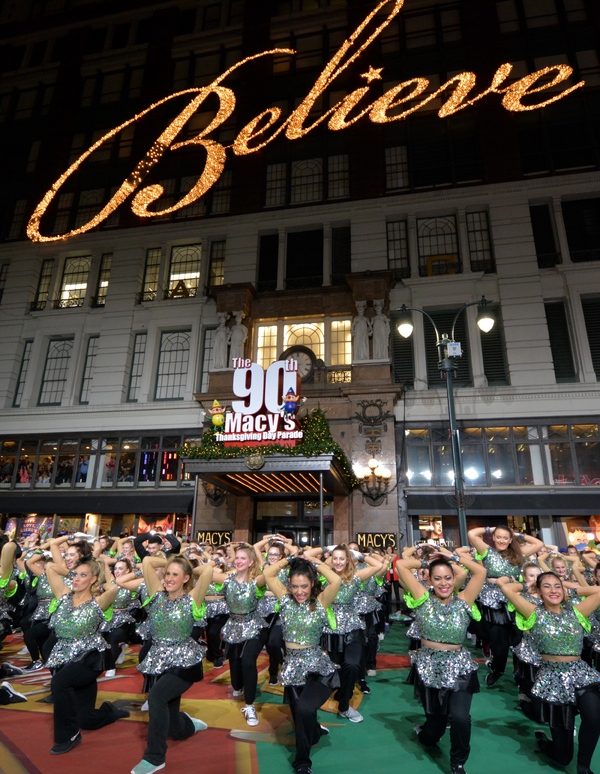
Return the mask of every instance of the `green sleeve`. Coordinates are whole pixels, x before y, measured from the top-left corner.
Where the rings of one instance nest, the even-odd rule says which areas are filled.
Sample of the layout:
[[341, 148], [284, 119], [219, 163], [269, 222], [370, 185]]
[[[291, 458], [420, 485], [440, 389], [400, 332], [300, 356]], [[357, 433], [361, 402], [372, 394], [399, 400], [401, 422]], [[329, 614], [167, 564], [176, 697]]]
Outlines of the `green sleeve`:
[[256, 589], [256, 599], [258, 600], [265, 596], [266, 590], [266, 586], [260, 587], [257, 584]]
[[146, 601], [142, 603], [142, 608], [149, 604], [152, 600], [154, 598], [155, 594], [151, 595]]
[[109, 622], [112, 620], [114, 611], [113, 608], [112, 603], [104, 612], [104, 616], [106, 621]]
[[334, 612], [331, 606], [326, 609], [326, 613], [328, 621], [330, 628], [334, 630], [337, 629], [337, 623]]
[[470, 609], [470, 612], [472, 616], [475, 621], [480, 621], [482, 617], [479, 609], [475, 603], [473, 603]]
[[221, 584], [214, 583], [213, 586], [215, 591], [217, 592], [221, 592], [224, 586], [224, 583], [219, 583]]
[[11, 589], [7, 589], [8, 584], [12, 581], [11, 577], [6, 579], [0, 579], [0, 589], [4, 590], [4, 596], [7, 600], [16, 593], [17, 589], [17, 584]]
[[489, 549], [490, 548], [486, 548], [484, 552], [481, 555], [477, 550], [475, 554], [475, 559], [479, 561], [481, 561], [488, 555]]
[[429, 593], [426, 589], [423, 596], [416, 600], [414, 598], [410, 592], [406, 591], [404, 594], [404, 599], [407, 605], [410, 609], [414, 609], [418, 607], [426, 601], [429, 597]]
[[384, 582], [384, 578], [382, 577], [376, 577], [375, 579], [377, 583], [380, 587], [382, 586]]
[[537, 612], [535, 609], [527, 619], [520, 612], [516, 611], [516, 624], [518, 628], [522, 631], [526, 631], [531, 629], [536, 622], [537, 618]]
[[117, 555], [115, 550], [110, 549], [112, 550], [109, 550], [108, 555], [111, 557], [115, 557]]
[[206, 613], [206, 606], [204, 600], [199, 607], [195, 601], [193, 602], [193, 616], [195, 621], [200, 621], [205, 617]]
[[49, 607], [49, 613], [51, 614], [55, 612], [58, 607], [58, 598], [54, 598], [51, 603]]
[[591, 631], [591, 623], [588, 618], [581, 613], [576, 605], [573, 605], [573, 609], [578, 620], [581, 625], [588, 635]]

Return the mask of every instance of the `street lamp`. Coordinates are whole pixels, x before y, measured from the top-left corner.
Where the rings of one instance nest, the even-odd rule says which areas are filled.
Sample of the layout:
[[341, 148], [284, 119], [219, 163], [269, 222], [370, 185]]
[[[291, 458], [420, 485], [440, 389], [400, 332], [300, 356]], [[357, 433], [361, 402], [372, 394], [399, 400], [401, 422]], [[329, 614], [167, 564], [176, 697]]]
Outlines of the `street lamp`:
[[454, 476], [455, 498], [458, 517], [459, 532], [462, 545], [468, 545], [464, 478], [459, 433], [456, 424], [456, 419], [453, 390], [453, 379], [457, 369], [456, 359], [462, 355], [460, 343], [454, 340], [456, 322], [461, 313], [470, 306], [478, 305], [477, 325], [485, 334], [492, 329], [495, 321], [492, 312], [487, 308], [491, 302], [482, 297], [480, 301], [466, 304], [456, 313], [452, 325], [450, 337], [446, 334], [440, 334], [434, 320], [425, 310], [404, 305], [400, 309], [401, 314], [398, 326], [399, 334], [405, 338], [410, 337], [413, 331], [413, 324], [410, 312], [414, 311], [419, 312], [429, 319], [435, 330], [438, 353], [438, 369], [446, 381], [448, 408], [451, 435]]

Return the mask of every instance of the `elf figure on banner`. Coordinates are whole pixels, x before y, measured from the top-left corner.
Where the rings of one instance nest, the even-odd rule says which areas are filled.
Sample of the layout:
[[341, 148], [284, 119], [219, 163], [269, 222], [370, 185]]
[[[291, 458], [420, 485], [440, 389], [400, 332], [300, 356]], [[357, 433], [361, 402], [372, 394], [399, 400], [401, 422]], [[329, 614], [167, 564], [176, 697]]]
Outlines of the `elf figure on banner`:
[[213, 407], [206, 412], [211, 416], [212, 425], [214, 425], [215, 429], [219, 429], [224, 425], [225, 421], [225, 413], [231, 409], [222, 407], [216, 398], [213, 402]]
[[300, 400], [300, 396], [296, 394], [292, 388], [290, 388], [284, 398], [284, 405], [281, 414], [282, 418], [286, 418], [295, 416], [299, 409], [303, 406], [307, 399], [305, 396]]

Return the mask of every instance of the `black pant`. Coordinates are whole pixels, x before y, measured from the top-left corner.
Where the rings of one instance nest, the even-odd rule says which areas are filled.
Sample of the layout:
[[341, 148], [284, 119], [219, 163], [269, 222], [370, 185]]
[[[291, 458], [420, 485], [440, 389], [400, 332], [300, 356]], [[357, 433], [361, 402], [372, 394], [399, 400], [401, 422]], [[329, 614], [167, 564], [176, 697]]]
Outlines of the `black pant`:
[[341, 684], [335, 695], [339, 705], [338, 708], [339, 712], [344, 712], [348, 710], [349, 706], [349, 702], [354, 690], [354, 687], [359, 677], [362, 657], [364, 647], [361, 641], [354, 641], [345, 646], [344, 651], [340, 652], [332, 652], [329, 654], [332, 661], [341, 666], [340, 675], [340, 680]]
[[376, 658], [379, 641], [379, 623], [370, 623], [373, 617], [368, 615], [365, 617], [367, 626], [366, 631], [367, 643], [365, 648], [363, 648], [363, 655], [361, 663], [361, 668], [360, 677], [364, 679], [366, 670], [376, 670]]
[[166, 673], [152, 686], [148, 694], [149, 712], [149, 719], [147, 747], [142, 758], [152, 764], [157, 765], [164, 764], [167, 750], [167, 737], [176, 740], [182, 740], [194, 735], [195, 729], [192, 720], [184, 713], [180, 712], [180, 701], [182, 694], [194, 684], [175, 675]]
[[261, 630], [261, 638], [264, 645], [269, 656], [269, 677], [277, 677], [280, 667], [283, 662], [283, 653], [284, 643], [281, 625], [274, 625], [269, 628], [265, 628]]
[[[600, 734], [600, 696], [595, 688], [582, 693], [577, 700], [577, 705], [581, 718], [581, 722], [578, 736], [579, 740], [577, 763], [579, 769], [590, 769], [591, 762]], [[540, 750], [559, 765], [566, 766], [571, 762], [574, 752], [574, 745], [573, 730], [565, 727], [551, 728], [552, 741], [539, 742]]]
[[117, 657], [120, 655], [122, 643], [127, 643], [129, 639], [128, 632], [128, 627], [118, 627], [110, 631], [104, 633], [104, 637], [106, 640], [110, 647], [112, 658], [116, 661]]
[[41, 646], [41, 652], [43, 662], [47, 661], [55, 644], [57, 643], [57, 638], [55, 632], [51, 629], [48, 637]]
[[241, 658], [229, 658], [231, 681], [234, 690], [238, 691], [244, 688], [244, 696], [246, 704], [253, 704], [256, 696], [258, 675], [256, 663], [263, 646], [260, 639], [257, 637], [246, 641], [243, 648]]
[[447, 714], [440, 711], [433, 714], [426, 713], [426, 721], [419, 734], [419, 741], [427, 746], [433, 746], [441, 739], [445, 732], [449, 720], [450, 724], [451, 751], [450, 755], [451, 766], [464, 765], [467, 760], [470, 750], [471, 721], [470, 714], [472, 695], [464, 691], [454, 691], [450, 696]]
[[[391, 583], [397, 609], [401, 606], [401, 602], [400, 585], [398, 580], [392, 580]], [[391, 603], [391, 597], [392, 595], [390, 591], [390, 605]]]
[[206, 637], [207, 645], [207, 652], [206, 657], [207, 661], [214, 662], [219, 658], [223, 656], [223, 647], [220, 632], [228, 619], [228, 615], [224, 614], [213, 617], [207, 619]]
[[294, 768], [311, 765], [310, 752], [312, 746], [318, 742], [323, 733], [317, 719], [317, 711], [328, 698], [331, 692], [330, 688], [317, 680], [309, 680], [304, 686], [295, 688], [299, 694], [298, 701], [291, 699], [290, 704], [296, 735], [296, 756], [293, 764]]
[[50, 636], [51, 631], [48, 625], [48, 621], [35, 621], [29, 628], [24, 631], [23, 638], [26, 646], [31, 656], [33, 662], [40, 660], [40, 652], [44, 644]]
[[511, 624], [498, 624], [488, 623], [488, 633], [492, 657], [492, 668], [494, 672], [500, 673], [504, 673], [509, 652], [511, 635]]
[[51, 683], [51, 690], [54, 701], [54, 741], [58, 744], [66, 742], [73, 738], [80, 729], [98, 729], [113, 722], [117, 719], [114, 714], [113, 705], [109, 702], [104, 702], [99, 709], [95, 709], [95, 705], [97, 693], [97, 678], [102, 672], [90, 668], [81, 663], [71, 662], [59, 669], [53, 677]]

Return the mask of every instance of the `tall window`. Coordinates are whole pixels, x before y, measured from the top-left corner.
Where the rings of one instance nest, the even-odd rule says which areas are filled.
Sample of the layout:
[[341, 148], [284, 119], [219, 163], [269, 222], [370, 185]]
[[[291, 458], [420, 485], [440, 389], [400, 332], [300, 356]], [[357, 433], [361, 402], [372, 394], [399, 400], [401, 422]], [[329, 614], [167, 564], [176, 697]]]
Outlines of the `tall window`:
[[488, 216], [486, 211], [467, 213], [466, 217], [470, 259], [471, 267], [472, 271], [477, 272], [481, 271], [490, 273], [495, 271], [495, 264], [492, 251], [489, 229]]
[[8, 240], [19, 239], [24, 222], [27, 200], [17, 200], [14, 208], [12, 220], [8, 235]]
[[351, 340], [351, 320], [335, 320], [331, 322], [331, 365], [350, 365], [352, 361]]
[[106, 253], [102, 255], [99, 275], [96, 295], [93, 302], [94, 306], [105, 306], [113, 257], [113, 253]]
[[284, 325], [284, 349], [294, 346], [301, 345], [310, 348], [318, 359], [324, 359], [324, 325], [321, 321], [316, 323], [301, 323], [289, 325]]
[[212, 191], [211, 214], [219, 214], [229, 212], [230, 207], [232, 184], [232, 172], [229, 170], [222, 173], [218, 181], [213, 187]]
[[460, 267], [456, 226], [456, 222], [454, 216], [420, 219], [417, 223], [418, 233], [419, 267], [420, 276], [434, 276], [460, 273]]
[[391, 330], [392, 368], [394, 383], [403, 384], [406, 389], [413, 389], [414, 383], [414, 364], [413, 337], [405, 338], [401, 336], [398, 330], [398, 325], [401, 317], [400, 312], [394, 311], [390, 312]]
[[544, 304], [556, 381], [559, 383], [576, 381], [576, 374], [571, 345], [568, 323], [564, 301]]
[[208, 391], [209, 387], [210, 369], [211, 371], [213, 356], [213, 345], [215, 328], [207, 328], [204, 332], [203, 353], [202, 358], [201, 381], [200, 392], [204, 393]]
[[551, 268], [560, 263], [561, 263], [561, 256], [556, 247], [553, 225], [550, 210], [547, 204], [533, 205], [529, 208], [538, 266], [540, 268]]
[[68, 231], [70, 218], [74, 199], [74, 193], [66, 193], [58, 195], [56, 212], [52, 232], [54, 234], [63, 233]]
[[331, 280], [332, 284], [344, 284], [346, 276], [351, 273], [351, 226], [340, 226], [332, 228], [331, 235], [332, 271]]
[[257, 361], [264, 369], [277, 359], [277, 345], [278, 329], [276, 325], [271, 326], [261, 326], [258, 328], [257, 345]]
[[52, 274], [53, 271], [54, 259], [46, 259], [43, 262], [35, 298], [31, 305], [31, 311], [40, 311], [44, 310], [48, 299]]
[[570, 255], [573, 262], [600, 261], [600, 197], [582, 200], [562, 202], [562, 208]]
[[287, 234], [286, 269], [285, 288], [290, 289], [320, 287], [323, 283], [323, 229], [293, 232]]
[[318, 158], [293, 162], [291, 168], [291, 204], [295, 204], [318, 201], [322, 200], [323, 194], [323, 164], [322, 159]]
[[140, 302], [151, 301], [155, 299], [157, 295], [159, 284], [159, 277], [161, 258], [161, 248], [151, 248], [147, 250], [142, 290], [139, 298]]
[[89, 404], [89, 397], [93, 376], [93, 371], [96, 355], [97, 356], [99, 336], [93, 336], [88, 339], [88, 344], [87, 348], [81, 387], [79, 403], [81, 404]]
[[348, 197], [350, 192], [349, 157], [346, 153], [341, 155], [329, 156], [327, 160], [328, 166], [328, 199], [334, 199]]
[[[433, 327], [428, 320], [424, 320], [424, 332], [428, 381], [428, 388], [445, 388], [447, 380], [439, 373], [435, 331]], [[455, 376], [455, 382], [456, 387], [467, 386], [471, 383], [470, 361], [468, 341], [466, 327], [466, 314], [460, 314], [456, 322], [455, 331], [455, 340], [461, 343], [462, 351], [462, 357], [456, 359], [458, 370]], [[457, 309], [438, 311], [429, 312], [441, 334], [446, 333], [450, 334], [451, 328]]]
[[265, 234], [260, 236], [259, 251], [257, 286], [257, 290], [261, 292], [274, 291], [277, 286], [278, 254], [279, 240], [278, 233], [273, 234]]
[[75, 222], [75, 228], [78, 228], [87, 223], [99, 213], [104, 202], [105, 192], [105, 188], [99, 188], [80, 192], [78, 207]]
[[265, 207], [274, 207], [286, 205], [286, 165], [285, 163], [267, 165], [266, 174], [266, 184]]
[[130, 378], [127, 401], [132, 402], [137, 402], [139, 396], [141, 385], [145, 356], [147, 337], [147, 333], [139, 333], [135, 336]]
[[409, 183], [408, 171], [407, 146], [397, 146], [385, 149], [385, 172], [386, 190], [391, 191], [408, 187]]
[[60, 297], [55, 303], [55, 308], [79, 307], [83, 305], [87, 289], [87, 283], [91, 262], [91, 256], [79, 256], [81, 257], [67, 258], [65, 262], [60, 293]]
[[387, 238], [388, 268], [392, 270], [394, 279], [401, 279], [410, 277], [410, 267], [408, 250], [407, 229], [406, 221], [387, 222]]
[[209, 278], [208, 282], [209, 286], [221, 286], [224, 282], [225, 247], [226, 243], [223, 239], [222, 241], [216, 241], [211, 243], [209, 273]]
[[189, 331], [167, 332], [162, 333], [160, 347], [155, 396], [155, 400], [183, 400], [184, 396], [189, 362], [190, 335]]
[[170, 298], [187, 297], [196, 297], [198, 288], [200, 275], [201, 255], [201, 244], [178, 246], [172, 248], [169, 281], [169, 286], [166, 297]]
[[50, 340], [48, 348], [38, 404], [58, 406], [61, 404], [67, 379], [69, 363], [73, 346], [73, 339]]
[[592, 359], [593, 365], [597, 380], [600, 380], [600, 298], [588, 298], [582, 300], [582, 305], [586, 328]]
[[481, 344], [484, 372], [489, 386], [509, 385], [509, 376], [505, 354], [506, 352], [501, 315], [501, 310], [499, 306], [495, 306], [490, 309], [494, 314], [496, 323], [490, 331], [486, 333], [482, 331], [479, 332]]
[[9, 263], [5, 263], [0, 265], [0, 303], [1, 303], [3, 296], [6, 283], [7, 274], [8, 274]]
[[33, 344], [33, 340], [29, 340], [25, 342], [18, 380], [13, 403], [13, 407], [20, 407], [31, 358], [31, 352]]

